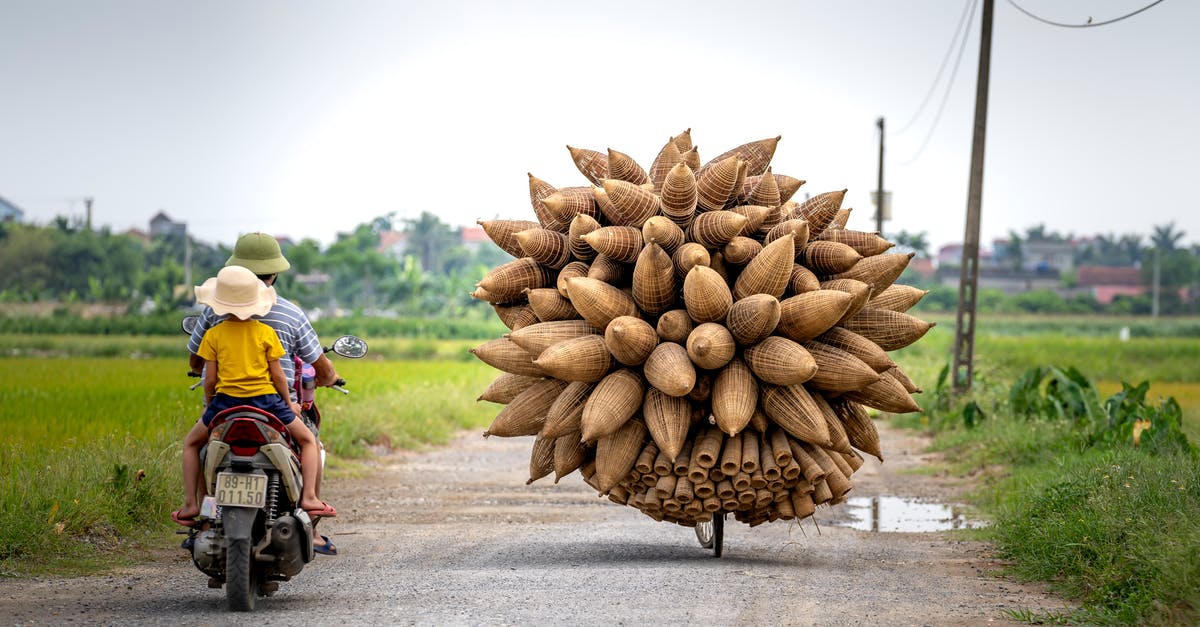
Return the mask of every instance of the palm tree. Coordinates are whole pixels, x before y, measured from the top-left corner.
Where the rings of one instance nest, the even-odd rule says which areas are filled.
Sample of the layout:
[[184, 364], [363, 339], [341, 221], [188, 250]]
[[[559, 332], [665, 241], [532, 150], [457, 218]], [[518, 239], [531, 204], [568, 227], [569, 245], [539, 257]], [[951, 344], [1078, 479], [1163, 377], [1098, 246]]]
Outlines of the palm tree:
[[1151, 237], [1151, 242], [1154, 248], [1168, 252], [1176, 249], [1181, 239], [1185, 236], [1185, 232], [1175, 230], [1175, 222], [1164, 225], [1159, 225], [1154, 227], [1154, 231]]

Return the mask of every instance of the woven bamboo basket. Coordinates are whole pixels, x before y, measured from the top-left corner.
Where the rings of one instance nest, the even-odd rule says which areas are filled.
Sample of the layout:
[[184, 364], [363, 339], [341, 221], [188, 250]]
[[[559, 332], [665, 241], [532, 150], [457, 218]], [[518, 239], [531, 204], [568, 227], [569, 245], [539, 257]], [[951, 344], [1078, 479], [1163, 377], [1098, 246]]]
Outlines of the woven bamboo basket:
[[770, 336], [755, 345], [745, 349], [744, 358], [751, 371], [764, 382], [779, 386], [796, 385], [812, 379], [818, 372], [818, 364], [805, 348], [792, 340], [778, 336]]
[[651, 437], [665, 456], [673, 460], [679, 456], [685, 445], [690, 425], [690, 408], [688, 400], [682, 397], [673, 397], [651, 386], [645, 393], [642, 409], [645, 422]]
[[753, 477], [759, 470], [759, 460], [762, 434], [755, 432], [744, 434], [742, 445], [742, 457], [740, 465], [741, 472], [751, 476], [751, 486], [756, 485]]
[[737, 189], [739, 171], [743, 170], [744, 164], [735, 154], [718, 162], [710, 164], [696, 174], [698, 198], [698, 211], [704, 212], [722, 210], [726, 204]]
[[796, 295], [781, 301], [781, 315], [777, 332], [797, 342], [802, 343], [816, 337], [836, 324], [848, 308], [853, 297], [844, 292], [833, 290], [817, 290]]
[[647, 322], [635, 316], [620, 316], [611, 321], [605, 331], [605, 343], [609, 351], [617, 361], [625, 365], [634, 366], [641, 365], [648, 357], [658, 343], [659, 337], [654, 328]]
[[889, 287], [903, 272], [913, 256], [913, 252], [906, 254], [886, 254], [866, 257], [845, 272], [836, 274], [831, 278], [846, 278], [859, 280], [871, 284], [873, 293], [881, 293]]
[[701, 166], [701, 161], [699, 156], [698, 149], [695, 145], [685, 150], [681, 147], [681, 162], [688, 166], [689, 169], [693, 172], [697, 172]]
[[510, 305], [498, 303], [492, 303], [493, 310], [505, 325], [511, 330], [518, 329], [535, 323], [539, 321], [536, 313], [529, 304], [514, 304]]
[[841, 190], [819, 194], [800, 203], [793, 214], [793, 217], [803, 219], [808, 222], [812, 236], [817, 237], [830, 225], [837, 215], [847, 190]]
[[852, 296], [852, 301], [846, 312], [838, 322], [841, 323], [853, 316], [864, 307], [872, 294], [870, 285], [861, 281], [850, 279], [830, 279], [820, 283], [821, 289], [827, 289], [843, 291]]
[[578, 277], [586, 277], [590, 268], [589, 264], [583, 261], [574, 261], [569, 263], [557, 274], [555, 284], [557, 291], [565, 298], [569, 298], [567, 290], [567, 283], [571, 278]]
[[[741, 472], [741, 463], [743, 444], [743, 434], [738, 433], [736, 434], [731, 434], [727, 437], [723, 446], [719, 466], [725, 477], [732, 477]], [[718, 494], [723, 498], [728, 498], [730, 494], [720, 494], [720, 488], [718, 488]], [[731, 481], [728, 489], [734, 490]], [[749, 477], [746, 478], [747, 488], [749, 483]]]
[[494, 302], [509, 302], [521, 296], [524, 290], [549, 286], [554, 279], [554, 274], [547, 268], [531, 258], [523, 257], [498, 266], [483, 277], [479, 282], [478, 286], [483, 288], [495, 298]]
[[677, 277], [682, 279], [686, 277], [692, 268], [696, 266], [709, 266], [711, 262], [711, 254], [701, 245], [694, 242], [688, 242], [679, 246], [672, 255], [672, 260]]
[[711, 210], [696, 215], [687, 232], [689, 240], [700, 244], [709, 249], [717, 249], [722, 247], [742, 232], [749, 222], [747, 217], [732, 211], [720, 210]]
[[723, 247], [722, 252], [725, 261], [735, 265], [742, 266], [749, 262], [762, 251], [763, 247], [760, 242], [749, 237], [741, 236], [735, 236], [730, 242]]
[[792, 267], [791, 273], [789, 278], [788, 289], [794, 295], [815, 291], [821, 289], [818, 277], [811, 270], [796, 262]]
[[631, 182], [615, 179], [605, 179], [603, 183], [603, 188], [610, 204], [606, 207], [602, 206], [610, 224], [640, 228], [647, 219], [658, 214], [660, 210], [660, 197], [651, 191]]
[[860, 404], [846, 399], [837, 398], [832, 400], [830, 404], [841, 421], [852, 447], [874, 456], [882, 462], [883, 460], [878, 432], [874, 422]]
[[793, 458], [802, 469], [802, 473], [805, 478], [810, 484], [809, 489], [813, 488], [819, 482], [824, 479], [826, 472], [822, 466], [816, 461], [809, 451], [813, 445], [804, 446], [806, 445], [792, 438], [788, 438], [786, 442], [791, 451]]
[[919, 393], [923, 390], [897, 365], [889, 369], [885, 372], [900, 382], [907, 392], [912, 393]]
[[594, 219], [599, 219], [601, 215], [600, 208], [594, 198], [591, 186], [587, 187], [573, 187], [561, 188], [552, 193], [541, 200], [542, 205], [555, 222], [569, 225], [572, 220], [578, 215], [586, 215]]
[[764, 247], [761, 252], [748, 263], [735, 282], [733, 293], [735, 299], [740, 300], [752, 294], [768, 294], [777, 298], [782, 297], [787, 288], [795, 256], [794, 237], [780, 237]]
[[826, 228], [825, 232], [827, 233], [833, 231], [845, 229], [851, 214], [853, 208], [840, 208], [834, 218]]
[[673, 167], [681, 162], [681, 152], [673, 137], [666, 142], [653, 161], [648, 171], [649, 178], [654, 187], [654, 192], [661, 192], [664, 180], [669, 172]]
[[628, 420], [616, 433], [599, 439], [596, 446], [596, 466], [595, 481], [601, 494], [606, 495], [620, 482], [628, 476], [641, 450], [646, 434], [646, 427], [639, 419]]
[[502, 404], [508, 404], [520, 393], [541, 380], [541, 378], [509, 373], [502, 373], [491, 383], [477, 399], [477, 401], [484, 401]]
[[632, 263], [636, 261], [643, 246], [642, 234], [639, 228], [628, 226], [609, 226], [599, 228], [581, 236], [584, 241], [600, 254], [611, 258], [623, 263]]
[[514, 374], [536, 377], [545, 377], [547, 373], [533, 362], [534, 356], [508, 338], [499, 338], [485, 343], [468, 351], [484, 362], [499, 370]]
[[602, 254], [597, 254], [588, 267], [586, 277], [616, 287], [628, 285], [631, 277], [631, 266]]
[[907, 413], [921, 411], [920, 407], [897, 379], [896, 379], [887, 372], [881, 374], [879, 381], [861, 389], [848, 392], [842, 396], [847, 399], [878, 410], [893, 413]]
[[598, 335], [585, 335], [579, 337], [558, 342], [543, 351], [533, 363], [549, 375], [565, 381], [576, 381], [597, 382], [610, 370], [612, 361], [602, 336]]
[[[542, 436], [557, 438], [580, 432], [583, 409], [587, 399], [595, 387], [596, 383], [584, 382], [570, 382], [553, 402], [547, 411], [545, 423], [541, 432]], [[574, 438], [579, 441], [579, 437]]]
[[554, 482], [557, 484], [562, 478], [580, 468], [587, 458], [589, 450], [579, 439], [578, 435], [573, 433], [558, 437], [554, 440], [553, 465], [555, 476]]
[[642, 226], [641, 230], [644, 244], [656, 243], [669, 255], [671, 255], [685, 242], [685, 233], [679, 226], [663, 215], [657, 215], [647, 219]]
[[519, 394], [497, 414], [484, 436], [514, 437], [530, 435], [535, 435], [540, 432], [544, 424], [548, 410], [554, 401], [566, 386], [565, 382], [554, 379], [544, 379]]
[[675, 304], [676, 283], [674, 266], [669, 255], [657, 244], [652, 242], [646, 245], [640, 253], [633, 270], [632, 295], [635, 304], [644, 312], [655, 315], [665, 312]]
[[814, 340], [803, 344], [817, 364], [817, 373], [809, 383], [809, 387], [831, 393], [833, 395], [863, 388], [877, 382], [881, 375], [864, 362], [845, 350], [821, 343]]
[[742, 203], [771, 207], [777, 207], [782, 204], [778, 182], [769, 167], [762, 175], [751, 175], [747, 177], [743, 185], [742, 194], [739, 198]]
[[564, 297], [554, 288], [540, 288], [532, 290], [526, 290], [525, 294], [529, 302], [529, 306], [539, 321], [545, 322], [578, 319], [582, 317], [568, 299]]
[[587, 149], [573, 147], [567, 146], [574, 163], [580, 172], [594, 185], [600, 185], [602, 180], [609, 177], [609, 169], [608, 156], [604, 153]]
[[819, 408], [829, 430], [831, 445], [827, 447], [829, 451], [834, 451], [830, 455], [847, 478], [854, 472], [843, 459], [842, 455], [852, 455], [853, 451], [845, 430], [841, 421], [823, 395], [817, 394], [811, 396]]
[[481, 287], [476, 287], [474, 291], [469, 292], [469, 296], [478, 300], [485, 301], [493, 305], [500, 304], [507, 304], [500, 301], [500, 300], [485, 289]]
[[531, 449], [531, 453], [529, 465], [529, 478], [526, 483], [527, 486], [539, 479], [549, 475], [553, 471], [554, 451], [554, 440], [537, 435]]
[[773, 137], [743, 144], [727, 151], [711, 160], [701, 171], [731, 158], [736, 157], [746, 163], [747, 176], [755, 176], [762, 175], [769, 166], [781, 136]]
[[601, 227], [600, 223], [588, 215], [581, 214], [574, 217], [568, 228], [568, 246], [573, 258], [582, 261], [588, 261], [594, 258], [598, 253], [581, 237]]
[[733, 358], [720, 372], [713, 383], [712, 404], [712, 413], [718, 427], [723, 432], [731, 435], [741, 432], [749, 423], [757, 408], [759, 392], [757, 384], [750, 370], [740, 358]]
[[717, 273], [726, 284], [732, 286], [737, 274], [737, 268], [731, 269], [726, 263], [722, 252], [719, 249], [711, 251], [709, 267]]
[[621, 290], [603, 281], [591, 278], [572, 278], [567, 283], [568, 296], [576, 309], [589, 323], [602, 330], [616, 317], [627, 315], [636, 315], [637, 309], [632, 297]]
[[707, 370], [716, 370], [725, 366], [733, 357], [737, 347], [735, 340], [729, 331], [721, 324], [706, 322], [698, 325], [689, 335], [686, 342], [687, 355], [697, 367]]
[[873, 342], [843, 327], [838, 326], [830, 329], [815, 339], [823, 344], [844, 350], [865, 362], [876, 372], [883, 372], [893, 367], [895, 363], [882, 348]]
[[895, 245], [875, 233], [852, 230], [838, 229], [830, 229], [823, 232], [817, 239], [838, 242], [850, 246], [863, 257], [868, 257], [882, 254]]
[[590, 442], [614, 433], [640, 410], [644, 394], [643, 378], [638, 374], [627, 368], [622, 368], [612, 372], [599, 381], [585, 403], [581, 420], [582, 441]]
[[864, 257], [849, 246], [839, 242], [819, 239], [809, 242], [800, 255], [800, 262], [819, 275], [834, 275], [848, 270]]
[[[717, 464], [724, 438], [720, 431], [713, 428], [706, 428], [696, 434], [691, 457], [693, 466], [689, 466], [688, 476], [693, 480], [694, 488], [698, 488], [701, 484], [709, 481], [707, 471]], [[693, 472], [694, 468], [699, 468], [704, 470], [702, 478], [697, 479], [697, 475]], [[697, 496], [711, 496], [711, 492], [706, 495], [698, 493]]]
[[745, 216], [748, 219], [746, 224], [739, 233], [739, 235], [746, 236], [754, 236], [759, 230], [774, 208], [760, 205], [745, 204], [743, 205], [735, 205], [729, 208], [729, 211]]
[[685, 309], [675, 309], [666, 312], [660, 316], [656, 326], [656, 331], [661, 341], [672, 342], [682, 345], [686, 343], [686, 339], [691, 332], [695, 325]]
[[556, 192], [557, 188], [529, 173], [529, 195], [532, 207], [540, 225], [544, 228], [565, 232], [567, 228], [567, 222], [561, 221], [544, 205], [543, 200]]
[[687, 395], [696, 384], [696, 372], [684, 346], [673, 342], [662, 342], [653, 351], [644, 363], [643, 370], [646, 379], [653, 386], [668, 395], [678, 397]]
[[683, 292], [684, 305], [691, 318], [698, 323], [709, 322], [720, 322], [724, 320], [733, 302], [733, 296], [726, 281], [712, 268], [697, 265], [693, 267], [684, 279]]
[[927, 322], [904, 313], [866, 307], [852, 318], [842, 323], [845, 328], [858, 334], [877, 344], [882, 350], [891, 351], [906, 347], [922, 337], [935, 323]]
[[821, 446], [830, 445], [828, 429], [818, 407], [803, 385], [776, 386], [772, 385], [763, 385], [760, 401], [765, 413], [778, 425], [795, 438]]
[[539, 356], [548, 348], [562, 341], [590, 335], [599, 335], [600, 329], [584, 320], [572, 319], [537, 323], [509, 333], [508, 337], [516, 344], [535, 357]]
[[763, 240], [764, 245], [768, 245], [778, 239], [784, 237], [789, 234], [792, 235], [794, 248], [798, 253], [803, 251], [809, 242], [811, 232], [810, 227], [806, 221], [802, 219], [789, 218], [780, 222], [775, 226], [769, 230]]
[[781, 308], [778, 299], [771, 295], [759, 293], [746, 296], [734, 302], [726, 315], [726, 325], [738, 344], [745, 346], [756, 344], [772, 333], [779, 323]]
[[662, 184], [660, 198], [660, 209], [663, 215], [682, 228], [688, 228], [696, 212], [698, 203], [698, 192], [696, 179], [692, 169], [684, 163], [680, 162], [671, 168]]
[[650, 182], [648, 174], [633, 158], [626, 154], [609, 148], [608, 153], [608, 160], [609, 178], [629, 182], [635, 185], [642, 185]]
[[524, 257], [520, 246], [515, 237], [515, 233], [525, 230], [542, 227], [538, 222], [526, 220], [477, 220], [477, 224], [481, 226], [488, 237], [499, 247], [513, 257]]
[[883, 292], [872, 297], [868, 305], [873, 308], [902, 312], [906, 312], [920, 301], [929, 292], [909, 285], [893, 284], [886, 288]]

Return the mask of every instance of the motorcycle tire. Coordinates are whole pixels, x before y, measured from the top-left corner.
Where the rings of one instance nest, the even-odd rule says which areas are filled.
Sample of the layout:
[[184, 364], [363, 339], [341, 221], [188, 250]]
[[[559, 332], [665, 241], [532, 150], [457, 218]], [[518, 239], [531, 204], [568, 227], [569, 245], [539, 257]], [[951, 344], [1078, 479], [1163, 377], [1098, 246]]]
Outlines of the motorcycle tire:
[[229, 540], [226, 556], [226, 579], [225, 583], [227, 606], [229, 611], [250, 611], [254, 610], [257, 593], [257, 579], [251, 571], [252, 556], [251, 543], [249, 538]]

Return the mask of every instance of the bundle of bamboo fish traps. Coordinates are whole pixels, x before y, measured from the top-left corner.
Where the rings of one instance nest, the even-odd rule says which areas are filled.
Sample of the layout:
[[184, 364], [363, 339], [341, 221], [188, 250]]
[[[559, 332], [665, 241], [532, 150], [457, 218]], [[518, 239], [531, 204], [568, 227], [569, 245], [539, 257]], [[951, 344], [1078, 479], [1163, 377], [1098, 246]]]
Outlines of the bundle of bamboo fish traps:
[[804, 181], [772, 172], [770, 165], [779, 137], [741, 145], [703, 164], [688, 131], [669, 139], [647, 170], [623, 152], [567, 148], [589, 185], [558, 187], [529, 175], [529, 192], [536, 220], [502, 219], [479, 222], [493, 241], [516, 258], [489, 271], [472, 295], [490, 303], [511, 332], [471, 350], [479, 359], [504, 372], [478, 398], [504, 405], [484, 436], [533, 436], [529, 482], [554, 474], [555, 482], [578, 469], [587, 483], [616, 503], [634, 506], [652, 518], [690, 526], [724, 511], [749, 524], [808, 517], [816, 506], [844, 501], [865, 453], [882, 459], [878, 434], [866, 408], [899, 413], [917, 411], [914, 383], [886, 353], [918, 341], [932, 325], [905, 313], [925, 292], [895, 283], [912, 256], [886, 253], [892, 245], [877, 234], [845, 229], [850, 210], [841, 207], [845, 190], [821, 193], [800, 202], [791, 199]]

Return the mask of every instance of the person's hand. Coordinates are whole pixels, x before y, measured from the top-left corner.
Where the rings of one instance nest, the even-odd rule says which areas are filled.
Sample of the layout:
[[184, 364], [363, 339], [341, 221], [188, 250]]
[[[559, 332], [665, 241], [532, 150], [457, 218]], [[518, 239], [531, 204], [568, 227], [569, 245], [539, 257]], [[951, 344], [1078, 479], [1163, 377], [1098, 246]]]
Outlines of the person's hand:
[[320, 387], [329, 387], [334, 385], [340, 378], [337, 372], [331, 370], [329, 376], [324, 378], [318, 377], [315, 382]]
[[293, 412], [296, 417], [300, 417], [302, 413], [301, 405], [297, 402], [293, 401], [289, 401], [289, 403]]

